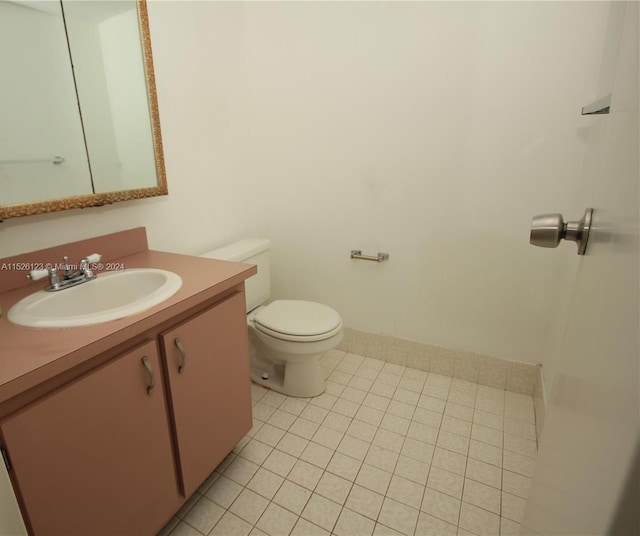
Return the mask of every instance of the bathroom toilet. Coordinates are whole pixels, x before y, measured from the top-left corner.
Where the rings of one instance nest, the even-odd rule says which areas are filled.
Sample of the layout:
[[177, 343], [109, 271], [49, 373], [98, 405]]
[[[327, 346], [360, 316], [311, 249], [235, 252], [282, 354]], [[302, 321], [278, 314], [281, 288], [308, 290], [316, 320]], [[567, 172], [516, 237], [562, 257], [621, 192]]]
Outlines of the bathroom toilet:
[[270, 242], [266, 239], [245, 239], [205, 253], [202, 257], [254, 264], [258, 266], [258, 273], [245, 281], [247, 319], [249, 336], [251, 379], [256, 383], [290, 396], [299, 397], [311, 397], [319, 395], [325, 391], [325, 383], [319, 360], [323, 353], [334, 348], [341, 342], [343, 335], [343, 324], [340, 315], [330, 307], [315, 302], [296, 300], [276, 300], [268, 303], [270, 296], [270, 261], [269, 256]]

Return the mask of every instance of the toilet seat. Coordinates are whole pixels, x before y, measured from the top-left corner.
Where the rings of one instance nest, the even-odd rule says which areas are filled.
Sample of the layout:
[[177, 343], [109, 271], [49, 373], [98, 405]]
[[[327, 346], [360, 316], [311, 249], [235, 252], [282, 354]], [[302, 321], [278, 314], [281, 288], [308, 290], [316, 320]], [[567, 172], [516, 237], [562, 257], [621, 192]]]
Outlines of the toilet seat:
[[313, 302], [297, 300], [277, 300], [260, 309], [253, 319], [255, 328], [265, 334], [281, 340], [296, 342], [312, 342], [327, 339], [339, 333], [342, 328], [342, 321], [340, 315], [328, 306]]

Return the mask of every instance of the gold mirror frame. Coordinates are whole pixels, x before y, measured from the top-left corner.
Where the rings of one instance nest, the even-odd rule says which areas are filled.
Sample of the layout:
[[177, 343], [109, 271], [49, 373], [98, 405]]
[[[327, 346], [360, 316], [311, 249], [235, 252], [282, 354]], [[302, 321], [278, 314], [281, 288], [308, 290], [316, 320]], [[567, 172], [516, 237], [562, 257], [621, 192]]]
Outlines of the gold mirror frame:
[[148, 14], [146, 0], [137, 0], [139, 27], [142, 43], [143, 57], [154, 148], [158, 186], [152, 187], [74, 196], [31, 203], [24, 203], [0, 206], [0, 221], [11, 218], [81, 208], [101, 206], [117, 202], [166, 195], [168, 194], [159, 116], [148, 19]]

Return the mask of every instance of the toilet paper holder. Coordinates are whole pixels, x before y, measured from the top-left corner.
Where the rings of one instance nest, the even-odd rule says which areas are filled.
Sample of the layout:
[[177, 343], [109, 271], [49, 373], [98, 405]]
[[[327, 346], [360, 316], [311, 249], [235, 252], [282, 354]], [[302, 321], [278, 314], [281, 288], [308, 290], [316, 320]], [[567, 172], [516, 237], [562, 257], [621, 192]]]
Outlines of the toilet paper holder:
[[351, 250], [350, 259], [358, 259], [379, 262], [381, 262], [389, 259], [389, 254], [380, 252], [376, 256], [368, 255], [363, 255], [361, 250]]

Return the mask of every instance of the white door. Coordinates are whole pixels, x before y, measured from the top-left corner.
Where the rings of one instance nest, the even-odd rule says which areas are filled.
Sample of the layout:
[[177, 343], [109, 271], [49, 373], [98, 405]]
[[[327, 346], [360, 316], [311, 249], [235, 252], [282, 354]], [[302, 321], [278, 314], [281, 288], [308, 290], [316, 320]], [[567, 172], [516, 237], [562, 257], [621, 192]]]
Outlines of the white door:
[[611, 79], [612, 98], [610, 115], [593, 116], [590, 152], [597, 155], [585, 173], [587, 206], [594, 207], [593, 226], [586, 255], [581, 258], [555, 380], [551, 393], [533, 479], [521, 533], [547, 535], [638, 534], [637, 461], [640, 404], [639, 399], [639, 186], [638, 3], [612, 5], [612, 21], [621, 23], [612, 25], [611, 47], [604, 53], [603, 74]]

